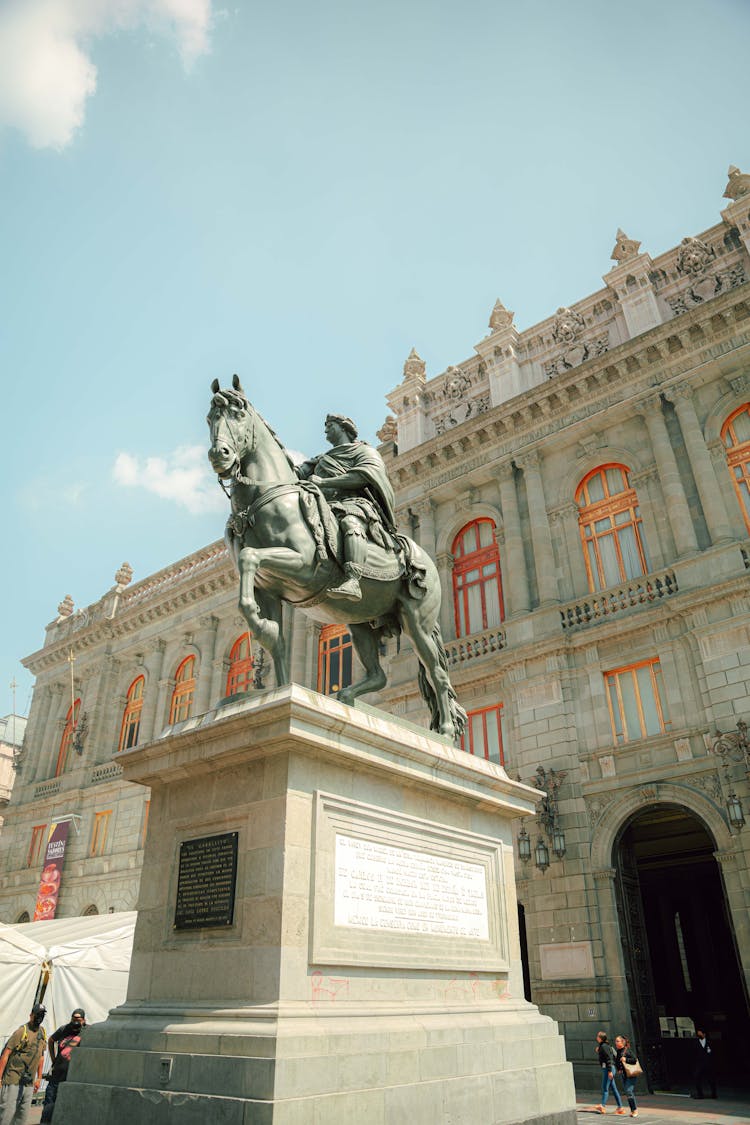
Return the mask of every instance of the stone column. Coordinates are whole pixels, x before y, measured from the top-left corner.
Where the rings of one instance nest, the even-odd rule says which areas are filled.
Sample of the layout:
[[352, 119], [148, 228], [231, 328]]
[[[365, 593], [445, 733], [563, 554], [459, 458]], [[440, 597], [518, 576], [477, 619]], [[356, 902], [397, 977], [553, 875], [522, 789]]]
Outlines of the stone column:
[[530, 606], [530, 600], [528, 583], [513, 465], [509, 462], [498, 469], [498, 478], [505, 537], [505, 559], [501, 561], [507, 616], [512, 616], [528, 613]]
[[441, 605], [440, 626], [444, 641], [455, 639], [456, 632], [455, 627], [454, 597], [453, 590], [452, 573], [455, 561], [453, 556], [449, 551], [438, 555], [437, 562], [441, 585]]
[[713, 544], [732, 541], [732, 533], [728, 515], [695, 408], [692, 389], [689, 385], [684, 384], [664, 391], [666, 399], [673, 403], [682, 431], [689, 459], [698, 490], [708, 530]]
[[567, 576], [561, 581], [570, 583], [570, 592], [565, 591], [565, 599], [583, 597], [590, 592], [585, 564], [584, 551], [578, 520], [579, 510], [575, 503], [570, 503], [552, 513], [550, 518], [552, 523], [557, 523], [564, 541], [567, 554]]
[[663, 416], [660, 398], [655, 394], [638, 403], [638, 412], [644, 418], [653, 450], [670, 525], [679, 558], [697, 552], [697, 540], [687, 500], [680, 477], [677, 463]]
[[436, 554], [436, 546], [434, 505], [431, 499], [427, 498], [412, 505], [412, 509], [419, 519], [419, 541], [420, 545], [434, 561]]
[[145, 655], [144, 664], [147, 672], [143, 705], [139, 733], [139, 743], [143, 744], [152, 740], [156, 733], [155, 728], [159, 701], [162, 696], [161, 685], [162, 670], [166, 645], [164, 641], [159, 638], [150, 643]]
[[617, 911], [615, 883], [616, 873], [615, 868], [606, 868], [592, 872], [595, 882], [603, 955], [603, 962], [596, 964], [597, 974], [608, 978], [610, 992], [611, 1022], [618, 1026], [629, 1014], [629, 1002], [621, 937]]
[[212, 670], [219, 620], [212, 614], [199, 618], [195, 644], [200, 654], [200, 660], [194, 701], [193, 714], [198, 715], [204, 714], [212, 704], [219, 700], [211, 700]]
[[84, 744], [84, 756], [89, 765], [108, 760], [117, 748], [126, 697], [124, 692], [114, 695], [112, 687], [121, 664], [108, 652], [98, 662], [98, 674], [95, 681], [91, 683], [86, 700], [82, 699], [82, 711], [87, 714], [88, 728]]
[[734, 538], [741, 539], [746, 537], [748, 533], [744, 517], [744, 510], [738, 497], [727, 461], [727, 451], [721, 439], [717, 438], [707, 445], [720, 491], [722, 492]]
[[540, 458], [537, 451], [532, 451], [521, 458], [516, 458], [516, 462], [523, 471], [526, 485], [537, 584], [540, 606], [549, 605], [559, 601], [559, 594], [555, 568], [555, 563], [550, 526], [547, 511], [540, 466]]
[[630, 474], [630, 481], [636, 492], [642, 523], [642, 534], [647, 556], [652, 571], [660, 569], [666, 565], [664, 557], [663, 544], [664, 536], [660, 534], [655, 507], [652, 498], [652, 488], [656, 474], [652, 467], [644, 471]]

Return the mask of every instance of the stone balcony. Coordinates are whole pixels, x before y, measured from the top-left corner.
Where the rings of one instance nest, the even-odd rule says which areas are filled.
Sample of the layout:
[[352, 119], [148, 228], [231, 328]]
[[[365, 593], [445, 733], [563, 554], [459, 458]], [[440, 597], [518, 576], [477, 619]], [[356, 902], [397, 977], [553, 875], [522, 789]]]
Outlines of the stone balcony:
[[502, 650], [506, 647], [506, 637], [505, 630], [500, 626], [495, 626], [490, 629], [445, 643], [444, 649], [449, 668], [453, 668], [479, 658], [489, 656]]
[[56, 795], [60, 792], [62, 781], [61, 777], [55, 777], [44, 781], [37, 785], [34, 790], [34, 800], [51, 797]]
[[123, 770], [122, 765], [117, 761], [112, 761], [99, 764], [94, 767], [91, 772], [90, 783], [96, 784], [118, 779], [122, 776]]
[[634, 607], [648, 605], [676, 594], [679, 589], [676, 572], [672, 568], [649, 574], [589, 595], [569, 603], [560, 609], [562, 630], [568, 631], [588, 626], [610, 618], [615, 615], [621, 615]]

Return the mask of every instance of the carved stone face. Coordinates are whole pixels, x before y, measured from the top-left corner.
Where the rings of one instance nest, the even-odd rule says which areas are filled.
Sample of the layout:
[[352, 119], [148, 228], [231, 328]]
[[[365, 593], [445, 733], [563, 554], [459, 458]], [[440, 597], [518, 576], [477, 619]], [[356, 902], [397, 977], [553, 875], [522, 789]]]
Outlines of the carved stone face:
[[559, 309], [556, 317], [552, 335], [556, 342], [564, 346], [576, 342], [584, 325], [582, 317], [578, 314], [569, 309]]
[[707, 246], [698, 239], [686, 238], [682, 243], [677, 256], [677, 267], [679, 271], [689, 277], [694, 278], [703, 273], [712, 261], [711, 252]]

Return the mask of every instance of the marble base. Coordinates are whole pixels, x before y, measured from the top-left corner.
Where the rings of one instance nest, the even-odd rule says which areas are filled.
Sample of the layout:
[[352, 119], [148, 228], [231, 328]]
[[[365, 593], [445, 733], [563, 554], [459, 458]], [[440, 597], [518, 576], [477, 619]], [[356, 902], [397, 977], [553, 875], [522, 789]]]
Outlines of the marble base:
[[[508, 779], [504, 771], [378, 712], [348, 708], [295, 685], [232, 704], [182, 725], [153, 744], [121, 754], [126, 779], [151, 786], [151, 809], [127, 1002], [89, 1030], [57, 1099], [56, 1122], [205, 1125], [350, 1125], [433, 1125], [438, 1123], [574, 1125], [573, 1077], [555, 1024], [522, 998], [510, 821], [533, 810], [537, 792]], [[240, 835], [234, 917], [231, 927], [182, 931], [173, 929], [180, 842], [225, 832]]]

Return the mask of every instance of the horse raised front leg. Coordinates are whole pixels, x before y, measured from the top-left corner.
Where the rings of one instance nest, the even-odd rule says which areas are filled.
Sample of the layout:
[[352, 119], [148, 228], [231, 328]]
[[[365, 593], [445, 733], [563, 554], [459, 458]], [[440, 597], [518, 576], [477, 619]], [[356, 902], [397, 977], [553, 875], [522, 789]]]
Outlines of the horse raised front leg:
[[366, 673], [362, 679], [337, 693], [337, 698], [346, 704], [353, 705], [355, 699], [362, 695], [379, 690], [385, 686], [387, 678], [380, 664], [379, 641], [379, 634], [367, 624], [352, 624], [349, 628], [354, 646]]
[[247, 547], [239, 551], [237, 560], [240, 577], [239, 609], [246, 621], [251, 634], [272, 657], [278, 687], [288, 681], [288, 676], [281, 625], [281, 608], [277, 598], [255, 589], [255, 578], [259, 570], [264, 569], [283, 576], [297, 573], [304, 563], [300, 555], [288, 548], [275, 548], [259, 549]]

